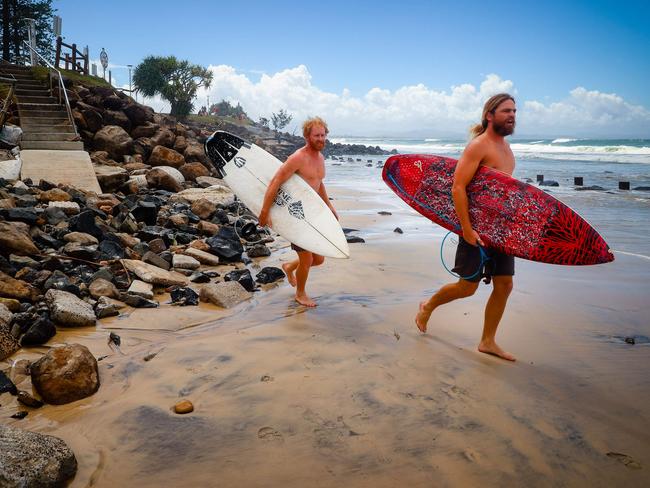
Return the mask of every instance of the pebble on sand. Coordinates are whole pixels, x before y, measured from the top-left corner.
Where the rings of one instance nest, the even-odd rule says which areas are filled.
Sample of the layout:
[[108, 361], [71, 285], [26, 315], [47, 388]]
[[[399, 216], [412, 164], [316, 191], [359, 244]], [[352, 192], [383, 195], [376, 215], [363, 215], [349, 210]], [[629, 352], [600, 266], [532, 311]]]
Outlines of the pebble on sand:
[[188, 400], [183, 400], [174, 405], [174, 412], [178, 414], [184, 414], [191, 413], [194, 409], [194, 407], [192, 403]]

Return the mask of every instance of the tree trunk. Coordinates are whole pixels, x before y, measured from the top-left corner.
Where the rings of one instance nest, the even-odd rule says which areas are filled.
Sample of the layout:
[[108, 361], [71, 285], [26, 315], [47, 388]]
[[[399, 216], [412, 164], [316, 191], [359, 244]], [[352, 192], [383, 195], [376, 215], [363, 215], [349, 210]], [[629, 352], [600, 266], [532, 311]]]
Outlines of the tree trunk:
[[10, 23], [11, 15], [11, 6], [9, 0], [3, 0], [2, 5], [2, 31], [3, 35], [2, 44], [2, 58], [8, 62], [10, 58], [10, 43], [11, 21]]
[[18, 58], [20, 55], [20, 22], [22, 19], [20, 15], [20, 11], [18, 7], [18, 0], [4, 0], [7, 1], [11, 1], [13, 8], [12, 29], [12, 39], [14, 47], [14, 52], [11, 61], [18, 64]]

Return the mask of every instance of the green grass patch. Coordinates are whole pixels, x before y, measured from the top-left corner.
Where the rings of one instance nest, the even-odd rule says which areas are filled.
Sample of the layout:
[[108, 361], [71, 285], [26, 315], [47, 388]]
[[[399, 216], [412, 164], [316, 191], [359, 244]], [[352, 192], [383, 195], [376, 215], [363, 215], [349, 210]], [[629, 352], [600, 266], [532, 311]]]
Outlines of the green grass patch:
[[[108, 82], [101, 78], [92, 76], [86, 76], [74, 71], [62, 69], [58, 69], [65, 78], [86, 86], [93, 86], [112, 87]], [[37, 79], [43, 82], [48, 82], [48, 68], [39, 66], [37, 67], [32, 67], [32, 72]]]

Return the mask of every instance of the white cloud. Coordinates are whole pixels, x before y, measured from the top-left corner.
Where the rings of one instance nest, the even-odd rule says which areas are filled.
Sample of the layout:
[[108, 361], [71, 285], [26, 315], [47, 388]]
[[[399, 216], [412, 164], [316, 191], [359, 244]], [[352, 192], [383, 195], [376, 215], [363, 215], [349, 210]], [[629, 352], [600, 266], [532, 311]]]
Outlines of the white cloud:
[[[517, 97], [519, 108], [518, 133], [540, 135], [583, 135], [619, 137], [639, 137], [650, 132], [650, 110], [630, 104], [618, 95], [592, 91], [579, 87], [571, 91], [566, 99], [546, 104], [535, 100], [521, 100], [513, 81], [502, 79], [498, 74], [488, 74], [478, 87], [468, 83], [453, 86], [447, 90], [434, 90], [422, 84], [405, 86], [393, 91], [377, 86], [360, 96], [355, 96], [347, 89], [334, 93], [322, 90], [315, 84], [307, 67], [302, 65], [272, 74], [262, 74], [257, 82], [252, 81], [247, 75], [229, 65], [209, 66], [214, 76], [210, 91], [200, 90], [194, 104], [197, 108], [205, 104], [208, 94], [212, 103], [225, 99], [233, 103], [239, 102], [254, 120], [286, 108], [294, 117], [290, 131], [309, 115], [320, 115], [329, 122], [333, 134], [366, 135], [398, 134], [437, 135], [466, 134], [469, 126], [479, 120], [483, 104], [488, 97], [499, 92], [509, 92]], [[168, 103], [158, 100], [152, 104], [156, 110], [170, 107]]]

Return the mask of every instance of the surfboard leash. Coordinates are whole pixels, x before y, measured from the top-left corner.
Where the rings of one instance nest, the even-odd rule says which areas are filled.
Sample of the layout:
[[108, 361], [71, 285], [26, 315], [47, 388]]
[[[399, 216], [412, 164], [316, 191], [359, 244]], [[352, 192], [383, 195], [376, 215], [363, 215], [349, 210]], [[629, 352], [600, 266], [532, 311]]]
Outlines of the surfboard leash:
[[471, 275], [467, 276], [462, 276], [458, 274], [453, 272], [446, 264], [444, 260], [443, 251], [445, 242], [448, 237], [454, 232], [449, 231], [444, 237], [441, 243], [440, 248], [440, 256], [441, 262], [446, 271], [454, 277], [466, 280], [470, 280], [474, 278], [482, 272], [486, 263], [491, 260], [491, 257], [487, 255], [483, 247], [477, 244], [480, 254], [480, 262], [477, 271]]

